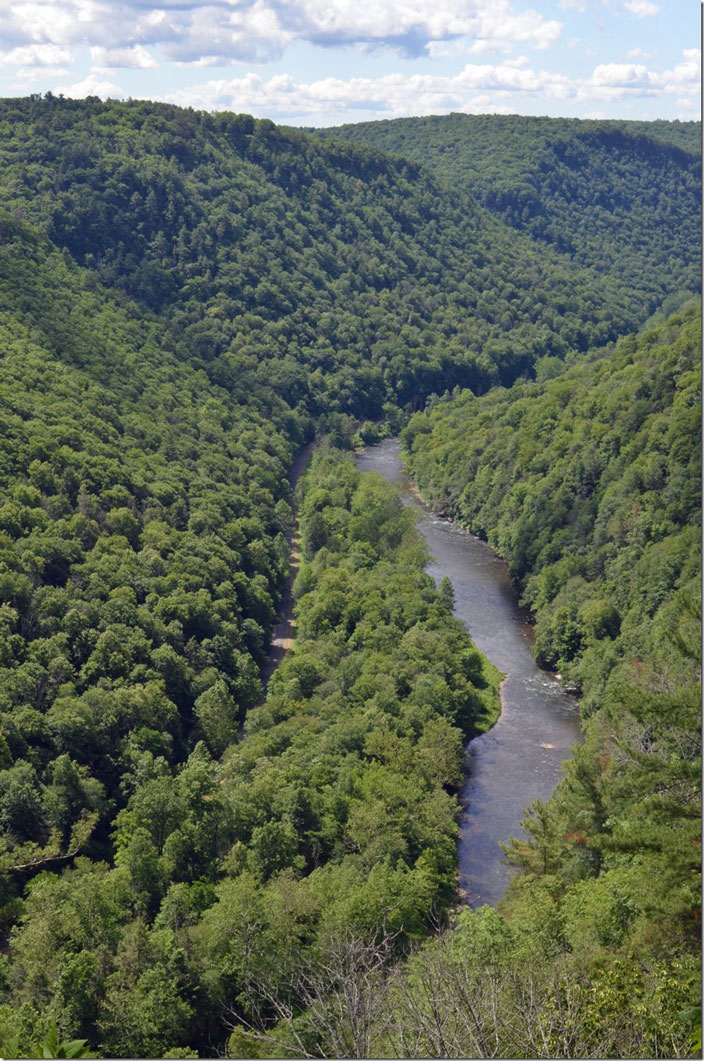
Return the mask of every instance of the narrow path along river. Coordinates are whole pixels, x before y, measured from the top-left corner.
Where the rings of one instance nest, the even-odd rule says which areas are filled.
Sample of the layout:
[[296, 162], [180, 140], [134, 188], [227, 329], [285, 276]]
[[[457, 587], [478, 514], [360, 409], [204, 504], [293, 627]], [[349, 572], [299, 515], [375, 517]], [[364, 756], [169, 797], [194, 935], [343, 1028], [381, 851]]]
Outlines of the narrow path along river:
[[289, 573], [277, 614], [277, 622], [272, 633], [267, 660], [262, 671], [262, 691], [260, 703], [265, 700], [269, 682], [274, 672], [291, 646], [295, 633], [293, 587], [299, 564], [299, 548], [300, 544], [295, 501], [295, 491], [298, 480], [305, 470], [311, 458], [315, 444], [312, 440], [300, 450], [293, 463], [290, 473], [290, 483], [292, 502], [292, 529], [287, 539], [290, 549], [290, 560]]
[[546, 798], [560, 779], [560, 766], [579, 736], [577, 699], [565, 692], [556, 678], [537, 667], [531, 651], [532, 631], [527, 610], [520, 608], [504, 562], [485, 543], [452, 522], [434, 515], [413, 495], [400, 458], [400, 444], [395, 438], [370, 447], [356, 458], [360, 470], [375, 470], [404, 489], [404, 501], [419, 510], [419, 526], [433, 558], [427, 569], [437, 582], [446, 575], [455, 589], [455, 615], [464, 622], [476, 646], [507, 676], [502, 686], [502, 715], [494, 727], [468, 744], [466, 780], [461, 793], [462, 812], [459, 846], [459, 884], [470, 907], [497, 901], [503, 895], [509, 879], [509, 868], [502, 863], [503, 853], [498, 843], [520, 833], [519, 823], [525, 806], [537, 797]]

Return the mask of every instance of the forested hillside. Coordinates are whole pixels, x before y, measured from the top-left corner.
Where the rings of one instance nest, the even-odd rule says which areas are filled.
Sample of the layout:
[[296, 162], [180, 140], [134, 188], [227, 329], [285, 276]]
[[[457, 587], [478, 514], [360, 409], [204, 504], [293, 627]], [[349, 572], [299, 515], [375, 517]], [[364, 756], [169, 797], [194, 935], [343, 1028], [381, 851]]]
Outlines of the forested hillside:
[[[467, 394], [412, 419], [405, 435], [412, 468], [426, 497], [496, 544], [536, 614], [536, 648], [545, 665], [557, 666], [582, 689], [584, 742], [567, 766], [566, 778], [549, 801], [531, 807], [524, 824], [528, 836], [507, 846], [509, 859], [522, 869], [503, 906], [509, 922], [466, 914], [454, 934], [433, 945], [403, 983], [404, 1012], [418, 1014], [402, 1025], [421, 1056], [439, 1043], [429, 1012], [431, 1001], [442, 1024], [451, 1027], [450, 1053], [461, 1057], [495, 1034], [504, 1045], [500, 1053], [558, 1056], [687, 1056], [686, 1022], [698, 1020], [701, 883], [700, 811], [701, 807], [700, 509], [701, 313], [691, 311], [641, 335], [622, 340], [614, 350], [542, 384], [529, 384], [476, 399]], [[459, 957], [477, 936], [493, 963], [486, 983], [478, 984]], [[474, 1026], [464, 1021], [454, 996], [460, 986], [474, 998], [482, 1019]], [[517, 1034], [515, 1021], [523, 1019], [529, 1031]]]
[[[483, 209], [469, 191], [442, 187], [426, 168], [360, 146], [321, 140], [242, 115], [198, 113], [164, 105], [32, 98], [0, 102], [0, 194], [6, 206], [32, 222], [103, 283], [120, 291], [162, 316], [181, 358], [201, 360], [211, 380], [229, 389], [259, 382], [316, 415], [338, 411], [370, 417], [380, 416], [385, 402], [422, 404], [425, 395], [461, 385], [480, 391], [530, 373], [537, 357], [596, 347], [640, 325], [671, 294], [698, 282], [691, 262], [659, 261], [656, 284], [649, 282], [648, 247], [640, 253], [639, 268], [622, 277], [598, 272], [595, 260], [579, 266], [535, 243]], [[668, 189], [678, 211], [693, 219], [699, 206], [694, 189], [686, 182]], [[682, 256], [692, 247], [690, 239], [680, 246]], [[642, 180], [658, 183], [649, 170]]]
[[701, 312], [691, 311], [648, 332], [621, 340], [615, 348], [550, 380], [493, 392], [480, 400], [467, 393], [413, 418], [405, 432], [412, 471], [428, 500], [486, 538], [507, 559], [512, 576], [536, 616], [536, 650], [542, 665], [554, 667], [585, 692], [583, 711], [602, 700], [611, 670], [624, 660], [659, 659], [666, 650], [670, 602], [680, 589], [696, 601], [700, 558], [700, 476]]
[[[211, 602], [205, 587], [159, 594], [140, 568], [141, 557], [178, 576], [184, 560], [156, 551], [152, 540], [137, 552], [122, 538], [107, 539], [103, 556], [129, 555], [140, 577], [135, 589], [125, 573], [107, 601], [55, 589], [40, 595], [51, 602], [52, 637], [33, 641], [30, 658], [45, 659], [56, 645], [68, 654], [49, 661], [47, 705], [22, 709], [26, 746], [6, 752], [3, 809], [6, 835], [29, 842], [50, 829], [73, 830], [68, 854], [85, 850], [64, 874], [37, 873], [29, 859], [58, 853], [59, 836], [52, 836], [49, 851], [13, 847], [4, 859], [6, 900], [21, 857], [33, 877], [23, 903], [5, 904], [5, 916], [18, 918], [4, 972], [0, 1028], [6, 1053], [29, 1051], [54, 1020], [64, 1038], [84, 1037], [105, 1056], [191, 1056], [224, 1050], [231, 1033], [230, 1056], [260, 1056], [250, 1027], [263, 1035], [262, 1053], [330, 1050], [329, 1028], [304, 1014], [315, 983], [323, 1002], [330, 967], [353, 980], [397, 959], [454, 900], [457, 804], [452, 794], [461, 781], [463, 742], [497, 715], [497, 674], [480, 656], [423, 569], [427, 559], [410, 515], [386, 484], [355, 472], [349, 458], [321, 454], [310, 474], [301, 510], [305, 561], [297, 587], [300, 629], [296, 646], [274, 677], [267, 702], [249, 712], [242, 740], [235, 742], [236, 701], [227, 669], [200, 675], [189, 739], [183, 717], [192, 656], [208, 657], [219, 635], [204, 640], [195, 631], [182, 649], [189, 604], [197, 604], [196, 621], [216, 623], [224, 610], [222, 600]], [[90, 641], [91, 608], [106, 626], [79, 677], [71, 633]], [[342, 1023], [335, 1052], [343, 1056], [362, 1045]], [[144, 533], [168, 536], [167, 521], [154, 517]], [[277, 1021], [288, 1011], [300, 1013], [294, 1029]], [[179, 619], [163, 622], [179, 604]], [[110, 823], [110, 848], [101, 830]]]
[[[198, 738], [218, 754], [233, 738], [246, 710], [260, 695], [259, 669], [264, 660], [288, 551], [283, 536], [290, 519], [286, 470], [301, 439], [287, 408], [273, 395], [236, 404], [198, 369], [179, 361], [164, 348], [158, 327], [115, 302], [25, 225], [4, 218], [0, 254], [2, 362], [2, 480], [1, 531], [2, 669], [1, 678], [3, 873], [22, 867], [28, 872], [85, 846], [95, 828], [92, 851], [105, 853], [111, 823], [144, 754], [158, 753], [168, 764], [181, 761]], [[27, 878], [22, 873], [5, 886], [4, 903]]]
[[[597, 121], [510, 116], [453, 114], [441, 116], [363, 123], [316, 131], [317, 135], [371, 146], [420, 163], [443, 178], [447, 184], [471, 193], [493, 214], [512, 227], [562, 255], [605, 274], [625, 280], [647, 300], [655, 298], [660, 305], [672, 291], [671, 311], [700, 288], [698, 256], [701, 209], [700, 123]], [[664, 275], [678, 276], [678, 285], [665, 291]]]
[[[640, 337], [620, 338], [696, 290], [697, 174], [687, 128], [664, 122], [625, 130], [598, 122], [558, 150], [546, 125], [539, 146], [552, 183], [531, 177], [536, 125], [513, 118], [500, 160], [487, 133], [471, 182], [411, 160], [237, 115], [201, 113], [153, 103], [46, 98], [0, 100], [0, 1053], [28, 1057], [78, 1038], [97, 1056], [445, 1056], [687, 1053], [696, 993], [697, 665], [692, 656], [697, 565], [698, 320], [690, 310]], [[497, 718], [499, 677], [452, 616], [452, 590], [423, 573], [427, 556], [408, 512], [388, 484], [355, 471], [346, 448], [363, 419], [397, 425], [428, 405], [405, 429], [414, 472], [431, 501], [484, 533], [502, 551], [536, 616], [539, 658], [584, 688], [585, 742], [556, 798], [536, 810], [510, 856], [523, 870], [503, 914], [466, 912], [453, 929], [463, 744]], [[261, 675], [288, 568], [293, 512], [289, 473], [296, 452], [315, 437], [319, 450], [298, 490], [303, 562], [295, 584], [297, 640], [262, 697]], [[490, 199], [502, 176], [538, 189], [525, 215]], [[605, 189], [601, 236], [587, 219], [598, 173]]]

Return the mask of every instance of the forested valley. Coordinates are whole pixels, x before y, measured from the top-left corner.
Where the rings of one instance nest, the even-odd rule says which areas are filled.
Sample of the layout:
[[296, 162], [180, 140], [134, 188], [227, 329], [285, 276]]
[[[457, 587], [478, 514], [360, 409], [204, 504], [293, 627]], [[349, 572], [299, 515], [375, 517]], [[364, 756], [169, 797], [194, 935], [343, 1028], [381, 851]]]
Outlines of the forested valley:
[[[72, 101], [50, 95], [0, 101], [0, 1051], [4, 1056], [207, 1057], [694, 1057], [700, 1025], [700, 480], [699, 125], [459, 116], [303, 132], [244, 115], [212, 114], [143, 102]], [[580, 692], [584, 738], [552, 799], [527, 808], [523, 837], [505, 840], [516, 877], [499, 908], [462, 909], [457, 892], [457, 836], [464, 744], [498, 717], [500, 677], [452, 615], [452, 587], [425, 574], [428, 555], [409, 511], [389, 484], [354, 469], [353, 446], [399, 431], [422, 496], [496, 547], [536, 620], [536, 658]], [[301, 564], [294, 584], [296, 639], [263, 694], [261, 677], [287, 577], [294, 522], [301, 533]], [[293, 495], [288, 475], [296, 453], [315, 438], [315, 452]]]

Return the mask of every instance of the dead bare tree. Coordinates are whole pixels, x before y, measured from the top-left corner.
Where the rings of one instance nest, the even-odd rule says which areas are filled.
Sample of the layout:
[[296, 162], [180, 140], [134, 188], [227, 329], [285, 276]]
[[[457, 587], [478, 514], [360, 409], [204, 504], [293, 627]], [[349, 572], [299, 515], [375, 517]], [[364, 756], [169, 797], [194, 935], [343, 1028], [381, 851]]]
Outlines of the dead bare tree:
[[412, 968], [399, 969], [393, 980], [390, 995], [393, 1022], [388, 1031], [388, 1038], [396, 1057], [455, 1057], [488, 1058], [505, 1056], [500, 1033], [503, 997], [506, 974], [495, 966], [475, 963], [453, 950], [451, 934], [446, 934], [416, 954], [412, 962]]
[[310, 957], [297, 962], [284, 976], [258, 973], [251, 978], [246, 987], [246, 994], [252, 1005], [252, 1015], [249, 1019], [238, 1014], [238, 1022], [256, 1042], [289, 1052], [296, 1057], [368, 1058], [375, 1055], [374, 1044], [384, 1036], [388, 1023], [387, 997], [389, 968], [393, 959], [394, 942], [400, 933], [358, 935], [348, 929], [331, 932]]

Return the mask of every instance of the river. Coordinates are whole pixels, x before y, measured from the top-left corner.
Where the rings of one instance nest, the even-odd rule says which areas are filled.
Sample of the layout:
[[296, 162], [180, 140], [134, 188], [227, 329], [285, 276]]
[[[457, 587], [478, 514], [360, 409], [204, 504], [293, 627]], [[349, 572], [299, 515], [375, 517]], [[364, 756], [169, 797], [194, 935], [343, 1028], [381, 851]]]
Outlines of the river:
[[579, 738], [578, 701], [566, 692], [554, 676], [537, 668], [531, 651], [532, 631], [528, 612], [520, 607], [511, 585], [506, 564], [484, 542], [457, 525], [430, 512], [412, 493], [400, 459], [400, 443], [394, 439], [375, 444], [356, 457], [360, 470], [375, 470], [403, 488], [405, 502], [419, 511], [419, 526], [433, 558], [427, 569], [437, 582], [445, 575], [452, 581], [455, 597], [455, 615], [463, 621], [477, 647], [507, 676], [501, 691], [502, 713], [494, 728], [469, 742], [466, 753], [466, 780], [460, 795], [462, 807], [459, 846], [459, 887], [466, 902], [473, 907], [499, 900], [507, 887], [510, 869], [502, 863], [503, 853], [498, 843], [520, 833], [520, 822], [525, 806], [535, 799], [549, 797], [561, 775], [561, 764]]

